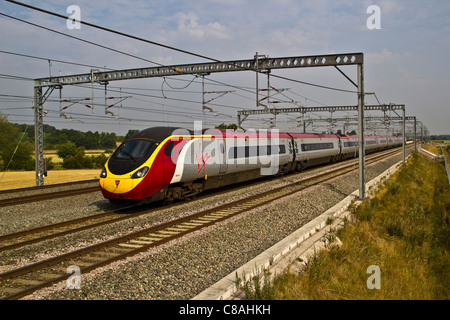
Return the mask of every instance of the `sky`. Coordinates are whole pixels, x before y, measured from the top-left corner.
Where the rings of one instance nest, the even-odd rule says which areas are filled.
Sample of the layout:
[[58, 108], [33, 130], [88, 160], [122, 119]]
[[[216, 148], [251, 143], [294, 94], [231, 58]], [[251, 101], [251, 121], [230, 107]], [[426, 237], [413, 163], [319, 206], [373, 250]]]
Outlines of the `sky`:
[[[450, 48], [450, 0], [312, 0], [137, 0], [133, 1], [117, 0], [55, 0], [45, 1], [23, 0], [21, 2], [67, 16], [76, 13], [67, 9], [73, 5], [78, 6], [81, 20], [222, 61], [252, 59], [257, 54], [272, 57], [282, 57], [360, 52], [364, 54], [364, 91], [376, 94], [364, 96], [366, 104], [406, 104], [406, 116], [416, 116], [432, 134], [450, 134], [450, 66], [448, 59]], [[64, 86], [61, 92], [54, 90], [43, 105], [46, 112], [44, 123], [60, 128], [125, 134], [128, 130], [159, 126], [177, 126], [192, 128], [195, 121], [201, 121], [204, 128], [223, 123], [237, 123], [237, 110], [256, 109], [256, 74], [250, 71], [214, 73], [205, 77], [203, 90], [202, 77], [190, 75], [110, 82], [106, 93], [109, 114], [105, 112], [105, 91], [102, 85]], [[65, 20], [1, 0], [0, 7], [0, 16], [0, 111], [12, 122], [33, 124], [33, 79], [59, 75], [90, 73], [92, 68], [122, 69], [208, 62], [200, 58], [92, 28], [83, 24], [77, 29]], [[270, 85], [281, 92], [271, 96], [271, 107], [357, 105], [357, 94], [326, 89], [270, 77]], [[273, 70], [272, 74], [300, 81], [351, 91], [357, 89], [333, 67]], [[303, 131], [303, 118], [299, 114], [261, 117], [249, 117], [244, 123], [244, 128], [267, 128], [272, 125], [282, 130]], [[339, 121], [328, 127], [326, 122], [307, 123], [306, 131], [313, 132], [342, 129], [345, 123]], [[366, 126], [376, 134], [400, 130], [400, 125], [377, 122]], [[355, 117], [355, 113], [335, 113], [306, 114], [307, 119]], [[10, 18], [16, 18], [104, 46], [100, 47]], [[347, 66], [340, 68], [356, 83], [356, 66]], [[259, 75], [259, 89], [267, 89], [267, 77]], [[382, 112], [372, 111], [365, 116], [383, 116]], [[203, 95], [209, 109], [202, 110]], [[380, 11], [367, 10], [374, 4]], [[345, 128], [357, 129], [354, 122]], [[94, 98], [94, 106], [85, 100]], [[260, 91], [260, 99], [268, 92]]]

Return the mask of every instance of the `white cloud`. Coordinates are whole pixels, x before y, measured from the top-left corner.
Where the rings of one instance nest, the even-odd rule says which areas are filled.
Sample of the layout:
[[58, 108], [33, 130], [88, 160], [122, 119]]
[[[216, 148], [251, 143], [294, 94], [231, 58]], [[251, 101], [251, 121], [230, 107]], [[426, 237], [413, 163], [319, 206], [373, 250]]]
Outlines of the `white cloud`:
[[366, 55], [366, 62], [369, 62], [370, 64], [379, 65], [377, 66], [382, 65], [388, 63], [396, 62], [398, 63], [401, 58], [402, 54], [392, 52], [390, 49], [384, 48], [381, 51], [368, 53]]
[[225, 26], [217, 22], [212, 22], [205, 24], [200, 24], [198, 16], [192, 12], [184, 13], [180, 12], [176, 14], [176, 18], [178, 22], [178, 32], [182, 35], [187, 35], [194, 38], [201, 39], [211, 38], [218, 39], [229, 39], [230, 37], [227, 31]]

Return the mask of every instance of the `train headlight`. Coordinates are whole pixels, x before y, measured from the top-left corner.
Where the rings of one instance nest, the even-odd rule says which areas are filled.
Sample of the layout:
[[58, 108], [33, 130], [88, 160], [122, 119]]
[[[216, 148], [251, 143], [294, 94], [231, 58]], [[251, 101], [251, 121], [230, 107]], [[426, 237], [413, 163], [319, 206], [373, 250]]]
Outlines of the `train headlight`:
[[100, 174], [100, 178], [106, 178], [107, 174], [106, 168], [104, 166]]
[[147, 167], [144, 167], [140, 169], [133, 174], [131, 178], [133, 179], [142, 178], [145, 176], [149, 169], [149, 167], [145, 166]]

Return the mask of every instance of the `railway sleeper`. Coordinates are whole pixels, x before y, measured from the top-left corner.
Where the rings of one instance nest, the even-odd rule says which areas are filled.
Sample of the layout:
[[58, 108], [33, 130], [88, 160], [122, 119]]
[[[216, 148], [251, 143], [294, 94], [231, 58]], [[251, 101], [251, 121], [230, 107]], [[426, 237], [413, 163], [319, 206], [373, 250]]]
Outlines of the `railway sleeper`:
[[257, 199], [250, 201], [249, 202], [242, 205], [243, 206], [246, 208], [253, 207], [251, 206], [259, 205], [261, 202], [271, 198], [273, 197], [271, 196], [267, 197], [263, 197], [259, 199]]
[[188, 226], [192, 228], [200, 226], [204, 224], [204, 222], [199, 222], [201, 221], [197, 222], [191, 221], [189, 222], [183, 223], [183, 225]]
[[154, 241], [160, 241], [169, 236], [171, 235], [162, 234], [152, 233], [148, 235], [150, 236], [149, 237], [154, 239]]
[[110, 258], [115, 257], [122, 254], [123, 253], [115, 252], [96, 252], [95, 255], [97, 255], [101, 257], [106, 257]]
[[125, 249], [121, 247], [118, 247], [116, 244], [115, 246], [109, 247], [108, 250], [109, 251], [117, 252], [119, 254], [123, 254], [130, 251], [130, 250]]
[[225, 212], [227, 213], [220, 211], [218, 212], [209, 214], [212, 216], [216, 216], [218, 218], [227, 216], [233, 212], [229, 211]]
[[119, 246], [127, 248], [137, 249], [142, 247], [144, 246], [139, 244], [125, 243], [121, 243], [117, 245], [119, 245]]
[[0, 290], [2, 292], [4, 292], [9, 295], [12, 294], [14, 294], [24, 289], [19, 288], [7, 287], [1, 287]]
[[197, 226], [199, 226], [204, 225], [205, 221], [200, 220], [197, 218], [198, 219], [191, 220], [187, 223]]
[[61, 276], [60, 274], [52, 273], [43, 273], [39, 275], [39, 278], [42, 278], [44, 280], [49, 280], [57, 278]]
[[172, 231], [166, 229], [157, 231], [159, 236], [160, 233], [161, 235], [162, 236], [167, 237], [178, 234], [179, 232]]
[[151, 241], [137, 240], [130, 240], [130, 243], [144, 245], [149, 245], [153, 243], [155, 241]]
[[184, 228], [180, 226], [181, 227], [176, 226], [178, 227], [170, 227], [165, 230], [174, 231], [180, 233], [187, 231], [192, 228], [186, 228], [186, 227]]
[[16, 241], [12, 240], [14, 241], [4, 241], [1, 243], [0, 244], [0, 248], [8, 246], [12, 244], [14, 244], [18, 242], [19, 242], [21, 241]]
[[17, 278], [13, 279], [14, 283], [17, 283], [22, 285], [31, 286], [37, 285], [42, 283], [42, 281], [29, 279]]
[[246, 209], [254, 206], [258, 204], [257, 203], [251, 204], [253, 203], [246, 203], [244, 204], [240, 204], [236, 206], [236, 207], [231, 210], [235, 211], [233, 213], [237, 211], [244, 210]]
[[156, 242], [154, 241], [159, 241], [163, 238], [159, 237], [150, 237], [144, 236], [146, 237], [139, 237], [138, 239], [144, 240], [147, 241]]
[[[55, 273], [59, 272], [60, 273], [58, 277], [59, 277], [63, 274], [67, 273], [67, 270], [68, 266], [59, 266], [55, 267], [52, 271], [57, 272]], [[69, 265], [74, 265], [73, 263]]]
[[84, 256], [83, 259], [85, 260], [94, 262], [94, 263], [103, 261], [104, 259], [104, 258], [96, 256]]
[[[93, 263], [92, 262], [84, 261], [68, 261], [69, 265], [73, 265], [83, 267], [85, 267], [93, 265]], [[82, 257], [83, 260], [86, 257]], [[67, 268], [66, 269], [67, 271]]]

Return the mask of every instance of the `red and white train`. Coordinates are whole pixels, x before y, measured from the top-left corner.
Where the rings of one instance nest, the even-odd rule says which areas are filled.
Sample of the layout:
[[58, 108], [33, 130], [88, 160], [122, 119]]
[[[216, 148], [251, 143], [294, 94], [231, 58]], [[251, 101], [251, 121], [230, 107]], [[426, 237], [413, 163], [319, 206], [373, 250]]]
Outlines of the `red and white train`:
[[[258, 178], [266, 175], [281, 174], [320, 164], [334, 162], [358, 156], [358, 137], [347, 135], [294, 133], [271, 131], [244, 131], [206, 129], [197, 134], [186, 129], [167, 127], [156, 127], [141, 131], [123, 142], [110, 157], [102, 170], [99, 182], [104, 197], [115, 203], [127, 200], [135, 200], [139, 202], [151, 202], [161, 200], [173, 200], [187, 198], [207, 190]], [[402, 138], [390, 136], [365, 136], [366, 154], [402, 145]]]

